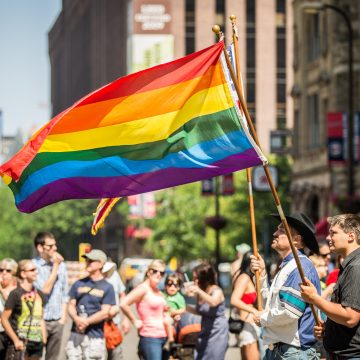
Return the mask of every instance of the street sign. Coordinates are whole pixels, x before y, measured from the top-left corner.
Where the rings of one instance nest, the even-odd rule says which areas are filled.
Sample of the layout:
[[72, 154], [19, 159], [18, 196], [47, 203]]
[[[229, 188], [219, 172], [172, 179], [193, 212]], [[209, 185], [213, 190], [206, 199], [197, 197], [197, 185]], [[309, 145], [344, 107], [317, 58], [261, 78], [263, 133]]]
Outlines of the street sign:
[[80, 243], [79, 246], [79, 262], [85, 262], [85, 260], [82, 256], [90, 252], [92, 247], [90, 243]]
[[211, 179], [206, 179], [201, 181], [201, 192], [203, 196], [207, 196], [212, 195], [215, 193], [215, 178], [209, 178]]
[[222, 195], [233, 195], [235, 190], [234, 188], [233, 173], [225, 175], [224, 175], [222, 179], [222, 184], [221, 191]]
[[[252, 178], [252, 186], [254, 190], [254, 191], [258, 191], [265, 192], [271, 191], [271, 189], [267, 179], [266, 175], [262, 166], [255, 166], [257, 167], [253, 167]], [[276, 167], [274, 166], [268, 165], [268, 168], [275, 187], [276, 189], [278, 185], [278, 171]]]

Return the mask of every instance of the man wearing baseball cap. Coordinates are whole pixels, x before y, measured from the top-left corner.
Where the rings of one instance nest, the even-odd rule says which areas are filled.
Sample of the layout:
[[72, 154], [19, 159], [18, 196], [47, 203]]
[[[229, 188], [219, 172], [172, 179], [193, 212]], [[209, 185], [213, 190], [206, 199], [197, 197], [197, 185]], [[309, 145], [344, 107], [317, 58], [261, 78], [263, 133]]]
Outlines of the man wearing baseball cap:
[[105, 344], [103, 326], [104, 328], [104, 321], [108, 316], [111, 306], [116, 304], [115, 299], [114, 287], [106, 281], [102, 273], [102, 269], [107, 260], [106, 254], [102, 251], [97, 249], [93, 249], [88, 253], [83, 255], [86, 261], [86, 270], [89, 275], [83, 279], [76, 281], [71, 288], [69, 295], [70, 299], [69, 308], [69, 314], [73, 321], [73, 325], [68, 343], [66, 349], [67, 359], [87, 358], [87, 354], [91, 354], [93, 359], [105, 359]]
[[[263, 343], [268, 346], [264, 359], [270, 360], [283, 358], [290, 359], [320, 359], [316, 347], [316, 339], [313, 333], [313, 329], [315, 322], [310, 306], [300, 296], [300, 283], [302, 282], [283, 224], [280, 223], [273, 235], [272, 248], [278, 253], [282, 260], [278, 272], [274, 278], [270, 287], [268, 285], [267, 276], [263, 259], [252, 256], [251, 265], [251, 270], [260, 272], [261, 293], [265, 309], [253, 318], [255, 323], [263, 328]], [[296, 213], [286, 217], [294, 245], [298, 250], [298, 255], [306, 277], [315, 285], [318, 293], [320, 293], [320, 282], [315, 268], [312, 263], [304, 254], [304, 247], [309, 248], [313, 253], [318, 253], [318, 245], [315, 236], [315, 228], [311, 220], [304, 213]], [[270, 215], [280, 221], [279, 214]]]

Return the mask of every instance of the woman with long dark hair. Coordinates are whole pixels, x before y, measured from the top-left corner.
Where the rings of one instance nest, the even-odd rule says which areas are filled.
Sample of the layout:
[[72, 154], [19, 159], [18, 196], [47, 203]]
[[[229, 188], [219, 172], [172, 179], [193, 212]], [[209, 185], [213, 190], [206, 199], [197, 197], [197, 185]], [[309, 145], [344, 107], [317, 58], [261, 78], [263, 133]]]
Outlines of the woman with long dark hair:
[[188, 310], [202, 316], [201, 325], [201, 329], [195, 351], [195, 359], [210, 360], [216, 359], [220, 360], [224, 359], [228, 344], [229, 337], [228, 330], [228, 321], [225, 315], [225, 300], [223, 292], [217, 283], [217, 275], [214, 268], [209, 264], [203, 263], [193, 269], [193, 277], [194, 285], [190, 286], [188, 292], [196, 295], [196, 308], [187, 307]]
[[252, 252], [248, 251], [244, 256], [240, 268], [237, 272], [234, 273], [233, 280], [233, 290], [231, 298], [231, 305], [239, 311], [239, 318], [245, 322], [244, 327], [239, 335], [239, 344], [242, 360], [260, 359], [260, 356], [258, 344], [259, 334], [259, 328], [254, 324], [253, 315], [259, 313], [255, 307], [256, 299], [256, 290], [252, 280], [253, 275], [250, 269], [250, 265]]

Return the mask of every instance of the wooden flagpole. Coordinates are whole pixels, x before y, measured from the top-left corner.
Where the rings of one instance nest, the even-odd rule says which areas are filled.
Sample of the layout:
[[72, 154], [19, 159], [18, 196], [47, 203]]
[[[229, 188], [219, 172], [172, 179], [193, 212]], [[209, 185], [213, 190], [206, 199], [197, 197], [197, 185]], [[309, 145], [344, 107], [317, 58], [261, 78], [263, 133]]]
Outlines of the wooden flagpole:
[[[251, 171], [247, 167], [246, 172], [248, 187], [249, 208], [250, 212], [251, 231], [252, 237], [253, 254], [258, 258], [259, 257], [258, 250], [257, 241], [256, 226], [253, 195], [252, 186], [252, 178]], [[236, 16], [231, 14], [230, 19], [232, 24], [232, 28], [233, 34], [232, 34], [234, 49], [235, 56], [236, 72], [238, 83], [241, 85], [241, 75], [239, 54], [238, 43], [238, 39], [236, 27]], [[257, 296], [257, 302], [259, 311], [263, 310], [261, 293], [260, 292], [260, 276], [259, 271], [255, 271], [255, 281]], [[243, 98], [243, 92], [242, 86], [239, 86], [239, 90], [241, 91]]]
[[[296, 249], [292, 239], [291, 232], [282, 208], [279, 196], [275, 187], [267, 164], [264, 162], [263, 167], [273, 196], [283, 225], [297, 266], [302, 282], [302, 283], [306, 285], [305, 275]], [[247, 109], [246, 104], [242, 95], [242, 91], [240, 91], [239, 85], [236, 77], [224, 43], [223, 51], [228, 68], [238, 96], [239, 98], [242, 109], [244, 112], [247, 122], [252, 134], [253, 138], [257, 145], [261, 148], [255, 129]], [[212, 29], [215, 34], [220, 38], [221, 32], [219, 25], [214, 25]], [[316, 322], [319, 326], [320, 324], [314, 305], [311, 305], [312, 312]]]

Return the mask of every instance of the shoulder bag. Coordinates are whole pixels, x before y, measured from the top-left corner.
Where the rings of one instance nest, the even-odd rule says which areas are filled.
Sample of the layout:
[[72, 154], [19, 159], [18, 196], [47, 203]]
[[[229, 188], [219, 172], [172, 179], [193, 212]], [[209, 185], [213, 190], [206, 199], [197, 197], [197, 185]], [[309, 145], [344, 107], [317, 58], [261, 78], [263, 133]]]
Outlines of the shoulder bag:
[[104, 334], [106, 345], [107, 350], [114, 350], [117, 346], [121, 344], [123, 340], [123, 336], [120, 330], [116, 324], [114, 323], [112, 319], [110, 319], [105, 321], [104, 326]]
[[[244, 320], [239, 319], [241, 318], [235, 318], [233, 315], [234, 306], [230, 305], [230, 313], [228, 322], [229, 326], [229, 332], [235, 334], [240, 334], [243, 329], [245, 324]], [[236, 281], [240, 275], [240, 269], [237, 271], [239, 272], [236, 277], [234, 281], [233, 279], [232, 286], [232, 293], [234, 289], [234, 285]], [[235, 271], [235, 273], [234, 276], [236, 273]]]

